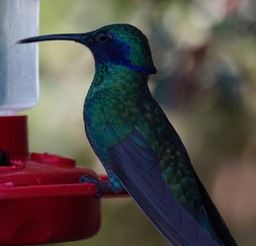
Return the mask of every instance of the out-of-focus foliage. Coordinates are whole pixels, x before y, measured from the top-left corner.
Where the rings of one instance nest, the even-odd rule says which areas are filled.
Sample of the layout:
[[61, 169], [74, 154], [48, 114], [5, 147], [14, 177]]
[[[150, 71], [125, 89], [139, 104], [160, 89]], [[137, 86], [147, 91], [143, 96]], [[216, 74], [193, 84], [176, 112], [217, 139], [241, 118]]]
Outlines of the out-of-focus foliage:
[[[136, 25], [148, 36], [158, 74], [151, 77], [150, 85], [154, 95], [164, 108], [188, 149], [194, 166], [239, 245], [255, 245], [256, 239], [256, 90], [256, 24], [256, 2], [252, 0], [167, 0], [157, 1], [127, 0], [123, 1], [113, 0], [106, 1], [60, 0], [41, 0], [41, 34], [56, 33], [85, 32], [106, 24], [127, 22]], [[75, 158], [79, 164], [88, 166], [100, 173], [104, 171], [93, 153], [84, 134], [82, 118], [83, 101], [93, 76], [94, 66], [92, 56], [86, 48], [70, 42], [50, 42], [40, 44], [40, 83], [41, 99], [39, 105], [28, 112], [30, 123], [30, 151], [46, 151]], [[75, 242], [64, 243], [59, 245], [148, 245], [168, 245], [165, 241], [143, 215], [131, 199], [103, 200], [101, 231], [91, 239]]]

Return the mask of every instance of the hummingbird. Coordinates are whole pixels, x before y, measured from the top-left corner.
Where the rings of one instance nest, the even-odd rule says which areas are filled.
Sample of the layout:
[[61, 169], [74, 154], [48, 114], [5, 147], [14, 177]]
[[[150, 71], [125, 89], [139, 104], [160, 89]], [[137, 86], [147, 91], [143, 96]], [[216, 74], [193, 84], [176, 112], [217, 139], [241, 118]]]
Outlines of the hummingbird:
[[182, 245], [189, 246], [208, 245], [214, 246], [221, 245], [230, 246], [237, 245], [225, 223], [193, 168], [189, 155], [180, 137], [157, 102], [153, 97], [148, 86], [149, 76], [157, 72], [153, 62], [148, 40], [144, 34], [137, 28], [129, 24], [111, 24], [86, 33], [70, 34], [54, 34], [27, 38], [19, 41], [19, 43], [28, 43], [55, 40], [65, 40], [77, 42], [89, 48], [95, 60], [95, 74], [84, 103], [83, 114], [86, 135], [94, 151], [104, 167], [108, 175], [108, 181], [104, 182], [92, 177], [82, 176], [81, 182], [92, 182], [96, 184], [98, 189], [97, 197], [108, 190], [117, 193], [128, 192], [145, 214], [171, 245], [178, 246]]

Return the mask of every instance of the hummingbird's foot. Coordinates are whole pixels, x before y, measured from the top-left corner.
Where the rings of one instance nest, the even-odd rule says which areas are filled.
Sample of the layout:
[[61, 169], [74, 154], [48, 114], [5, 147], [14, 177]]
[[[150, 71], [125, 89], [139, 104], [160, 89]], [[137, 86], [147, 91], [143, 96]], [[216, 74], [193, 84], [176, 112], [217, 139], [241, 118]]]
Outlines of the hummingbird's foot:
[[95, 195], [94, 196], [95, 198], [99, 198], [103, 195], [123, 194], [127, 194], [127, 192], [125, 188], [121, 185], [122, 184], [115, 179], [111, 178], [110, 177], [110, 182], [108, 181], [102, 181], [98, 179], [91, 176], [85, 175], [81, 177], [79, 181], [81, 183], [94, 183], [97, 187], [97, 191]]
[[85, 175], [81, 177], [79, 181], [81, 183], [94, 183], [97, 187], [97, 191], [95, 195], [94, 196], [95, 198], [99, 198], [103, 196], [102, 195], [107, 193], [111, 193], [113, 189], [112, 190], [112, 186], [109, 182], [105, 182], [91, 176]]

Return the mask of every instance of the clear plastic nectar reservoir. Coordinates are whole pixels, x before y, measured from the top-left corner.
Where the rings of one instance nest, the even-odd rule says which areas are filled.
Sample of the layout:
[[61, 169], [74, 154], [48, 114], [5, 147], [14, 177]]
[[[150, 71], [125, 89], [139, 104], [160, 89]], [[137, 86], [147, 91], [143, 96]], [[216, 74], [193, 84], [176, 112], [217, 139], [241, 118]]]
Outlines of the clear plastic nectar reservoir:
[[37, 104], [39, 97], [38, 66], [38, 51], [37, 44], [24, 46], [25, 45], [17, 45], [16, 42], [23, 38], [37, 35], [38, 33], [39, 0], [26, 0], [22, 1], [18, 0], [1, 0], [0, 3], [0, 115], [12, 115], [19, 111], [21, 111], [32, 107]]

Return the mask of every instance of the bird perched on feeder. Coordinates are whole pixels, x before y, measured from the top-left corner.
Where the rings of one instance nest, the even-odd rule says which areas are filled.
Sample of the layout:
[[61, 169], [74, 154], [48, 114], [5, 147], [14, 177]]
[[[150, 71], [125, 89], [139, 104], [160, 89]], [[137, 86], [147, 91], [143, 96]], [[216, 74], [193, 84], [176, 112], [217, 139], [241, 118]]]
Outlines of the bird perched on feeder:
[[228, 229], [194, 170], [187, 152], [179, 136], [156, 101], [151, 95], [147, 82], [150, 74], [155, 74], [156, 70], [152, 58], [148, 40], [140, 30], [130, 24], [114, 24], [101, 27], [94, 31], [78, 34], [56, 34], [23, 39], [18, 43], [27, 43], [54, 40], [71, 40], [87, 46], [91, 51], [95, 60], [95, 73], [92, 83], [85, 99], [83, 115], [86, 134], [93, 149], [105, 168], [109, 178], [108, 182], [103, 182], [87, 176], [81, 178], [81, 182], [94, 182], [98, 188], [98, 195], [107, 190], [111, 190], [117, 193], [127, 191], [134, 199], [152, 222], [172, 245], [220, 245], [231, 246], [236, 244]]

